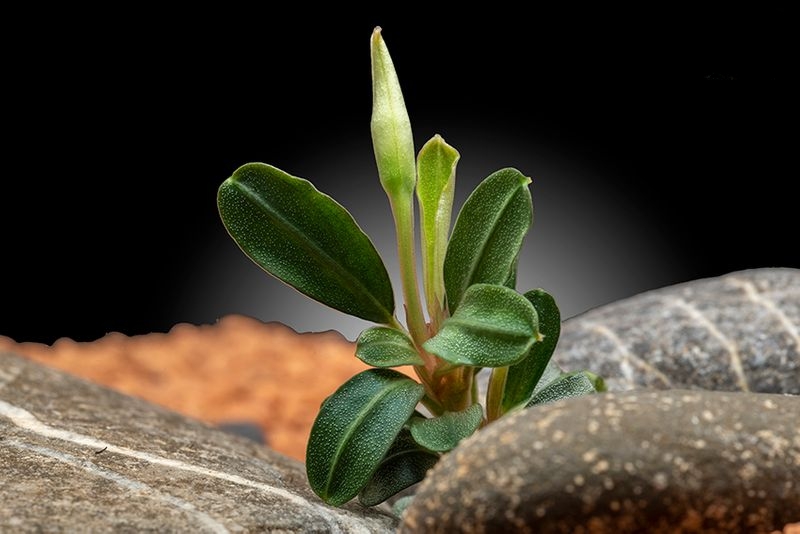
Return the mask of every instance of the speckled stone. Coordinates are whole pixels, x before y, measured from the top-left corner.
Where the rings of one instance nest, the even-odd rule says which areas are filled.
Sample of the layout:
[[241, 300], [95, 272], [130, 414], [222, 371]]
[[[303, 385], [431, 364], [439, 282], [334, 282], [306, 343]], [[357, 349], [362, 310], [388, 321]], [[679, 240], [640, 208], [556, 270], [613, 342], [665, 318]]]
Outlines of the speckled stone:
[[589, 369], [603, 376], [611, 390], [625, 390], [645, 388], [670, 389], [677, 388], [800, 394], [800, 269], [757, 269], [737, 272], [717, 278], [704, 279], [651, 291], [595, 309], [565, 321], [554, 359], [566, 370]]
[[303, 464], [248, 441], [136, 399], [119, 394], [9, 354], [0, 354], [0, 532], [271, 532], [356, 533], [395, 532], [397, 520], [377, 510], [367, 510], [354, 503], [341, 510], [324, 505], [309, 489]]
[[666, 391], [609, 393], [584, 397], [527, 410], [493, 424], [462, 443], [430, 472], [404, 516], [401, 533], [497, 532], [611, 532], [770, 532], [800, 518], [800, 398], [782, 395], [672, 390]]

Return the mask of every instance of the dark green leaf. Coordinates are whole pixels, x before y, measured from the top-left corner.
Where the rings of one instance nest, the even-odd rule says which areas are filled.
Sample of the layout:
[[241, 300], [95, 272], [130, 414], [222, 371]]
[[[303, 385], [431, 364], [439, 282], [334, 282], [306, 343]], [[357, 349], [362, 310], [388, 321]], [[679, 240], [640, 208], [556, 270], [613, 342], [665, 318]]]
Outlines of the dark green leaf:
[[429, 469], [433, 467], [439, 459], [439, 455], [424, 449], [415, 442], [408, 430], [404, 429], [400, 433], [378, 468], [367, 484], [359, 493], [359, 501], [365, 506], [374, 506], [423, 479]]
[[583, 371], [564, 373], [558, 378], [543, 388], [531, 398], [526, 407], [543, 404], [551, 403], [565, 398], [576, 397], [596, 392], [594, 382]]
[[527, 299], [513, 290], [500, 285], [477, 284], [470, 287], [464, 295], [462, 303], [454, 315], [445, 321], [437, 335], [427, 341], [423, 346], [427, 351], [455, 364], [485, 367], [500, 367], [516, 363], [525, 357], [538, 336], [538, 323], [535, 309]]
[[503, 412], [529, 400], [545, 369], [556, 347], [560, 332], [561, 319], [559, 310], [552, 296], [541, 289], [536, 289], [528, 292], [524, 295], [531, 303], [537, 312], [540, 342], [534, 343], [525, 359], [517, 364], [510, 366], [506, 379], [502, 404]]
[[474, 433], [480, 425], [483, 417], [483, 410], [480, 404], [475, 404], [460, 412], [446, 412], [442, 415], [434, 418], [412, 419], [411, 424], [411, 434], [416, 442], [426, 448], [434, 451], [445, 452], [453, 449], [460, 441]]
[[484, 180], [469, 197], [460, 211], [449, 242], [444, 264], [444, 279], [450, 313], [455, 312], [468, 288], [476, 283], [505, 284], [513, 282], [517, 259], [523, 239], [531, 224], [533, 214], [531, 197], [528, 186], [531, 180], [515, 169], [508, 168], [497, 171]]
[[424, 393], [423, 386], [396, 371], [388, 369], [371, 369], [354, 376], [324, 402], [311, 430], [306, 455], [306, 468], [310, 486], [325, 502], [338, 507], [354, 497], [370, 480]]
[[460, 156], [458, 152], [444, 141], [439, 135], [435, 135], [419, 152], [417, 166], [418, 178], [416, 191], [420, 209], [423, 276], [425, 293], [429, 312], [432, 316], [438, 312], [439, 306], [443, 306], [445, 301], [445, 291], [442, 271], [448, 242], [455, 181], [456, 166]]
[[225, 227], [242, 250], [257, 264], [269, 273], [308, 296], [333, 308], [367, 320], [386, 324], [391, 322], [394, 311], [394, 297], [387, 271], [372, 243], [345, 209], [306, 180], [294, 177], [274, 167], [260, 163], [251, 163], [241, 167], [221, 185], [218, 194], [218, 208]]
[[424, 361], [420, 356], [412, 341], [404, 332], [388, 327], [373, 327], [362, 332], [357, 341], [356, 356], [367, 364], [377, 367], [391, 367], [405, 365], [424, 365]]

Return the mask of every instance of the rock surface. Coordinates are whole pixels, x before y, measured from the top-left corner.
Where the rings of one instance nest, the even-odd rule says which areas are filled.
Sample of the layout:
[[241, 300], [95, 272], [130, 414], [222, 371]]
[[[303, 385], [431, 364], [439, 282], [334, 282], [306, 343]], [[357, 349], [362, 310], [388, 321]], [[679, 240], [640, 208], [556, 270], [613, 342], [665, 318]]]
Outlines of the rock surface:
[[258, 445], [168, 411], [5, 353], [0, 358], [0, 532], [117, 532], [394, 532], [397, 522], [391, 516], [353, 504], [343, 510], [329, 507], [316, 498], [308, 487], [302, 464]]
[[794, 396], [670, 390], [665, 392], [626, 392], [584, 397], [527, 410], [494, 424], [462, 443], [430, 472], [405, 515], [402, 533], [492, 532], [771, 532], [800, 519], [800, 398]]
[[589, 311], [565, 322], [554, 358], [566, 370], [589, 369], [604, 377], [610, 390], [624, 390], [644, 388], [672, 389], [677, 388], [800, 394], [800, 269], [754, 269], [654, 290]]

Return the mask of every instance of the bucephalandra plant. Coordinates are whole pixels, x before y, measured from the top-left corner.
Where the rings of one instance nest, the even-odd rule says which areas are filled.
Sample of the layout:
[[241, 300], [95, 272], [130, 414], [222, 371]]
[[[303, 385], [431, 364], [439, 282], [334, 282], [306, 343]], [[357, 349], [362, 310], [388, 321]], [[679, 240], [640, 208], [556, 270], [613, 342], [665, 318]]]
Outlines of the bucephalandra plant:
[[[346, 313], [379, 324], [364, 331], [357, 339], [356, 356], [374, 368], [355, 375], [324, 401], [311, 431], [306, 458], [308, 479], [313, 490], [328, 503], [339, 506], [357, 496], [365, 506], [375, 505], [421, 480], [440, 457], [482, 426], [519, 409], [604, 389], [601, 379], [587, 371], [564, 373], [551, 360], [560, 332], [560, 314], [552, 296], [539, 288], [520, 294], [515, 290], [518, 257], [524, 237], [532, 222], [531, 180], [512, 167], [499, 170], [481, 182], [465, 202], [450, 233], [451, 216], [458, 152], [437, 134], [415, 155], [411, 127], [396, 72], [378, 27], [371, 38], [373, 101], [371, 131], [380, 181], [388, 197], [395, 223], [406, 318], [405, 327], [395, 316], [394, 293], [386, 268], [369, 238], [342, 206], [307, 181], [260, 162], [242, 166], [218, 188], [218, 208], [225, 227], [244, 252], [264, 270], [315, 300]], [[415, 198], [419, 208], [424, 302], [419, 292], [415, 245]], [[492, 369], [484, 404], [480, 402], [477, 375], [484, 368]], [[419, 382], [391, 368], [412, 365]]]

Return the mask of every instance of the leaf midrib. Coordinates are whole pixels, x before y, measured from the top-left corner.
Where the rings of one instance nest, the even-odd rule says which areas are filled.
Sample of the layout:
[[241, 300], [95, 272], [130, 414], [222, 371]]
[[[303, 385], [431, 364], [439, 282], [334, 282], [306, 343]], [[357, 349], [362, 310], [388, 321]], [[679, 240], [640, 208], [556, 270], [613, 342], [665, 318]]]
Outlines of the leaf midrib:
[[[286, 230], [292, 241], [303, 249], [310, 252], [311, 257], [319, 256], [333, 266], [335, 274], [344, 282], [358, 289], [358, 294], [363, 296], [380, 310], [383, 310], [388, 319], [393, 315], [384, 306], [360, 280], [352, 274], [338, 262], [317, 245], [315, 240], [303, 239], [304, 233], [297, 227], [279, 213], [271, 208], [270, 204], [264, 201], [256, 190], [239, 180], [231, 180], [237, 186], [255, 206], [262, 208], [266, 215], [279, 226]], [[350, 217], [357, 229], [357, 223]], [[318, 191], [321, 195], [328, 196], [323, 193]]]
[[[349, 444], [355, 434], [356, 430], [372, 411], [376, 405], [391, 393], [398, 389], [408, 385], [401, 381], [390, 385], [384, 388], [377, 394], [365, 405], [365, 409], [361, 411], [361, 415], [354, 420], [348, 427], [343, 439], [339, 441], [339, 445], [336, 450], [335, 457], [335, 464], [329, 469], [324, 488], [326, 497], [330, 496], [329, 492], [333, 479], [334, 472], [338, 470], [340, 463], [342, 452]], [[381, 462], [375, 465], [375, 470], [379, 467]]]
[[497, 221], [501, 219], [506, 212], [513, 199], [521, 188], [522, 184], [518, 184], [513, 193], [507, 196], [506, 200], [503, 202], [502, 207], [491, 221], [491, 230], [486, 234], [484, 239], [479, 248], [479, 254], [474, 256], [475, 260], [469, 267], [469, 275], [464, 279], [460, 288], [460, 292], [462, 299], [466, 289], [473, 285], [472, 281], [478, 266], [491, 239], [497, 231]]

